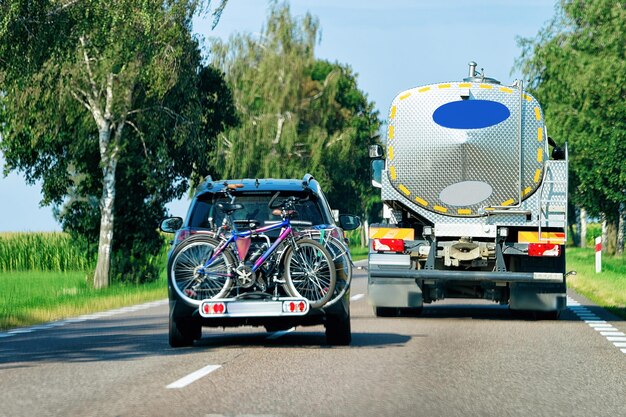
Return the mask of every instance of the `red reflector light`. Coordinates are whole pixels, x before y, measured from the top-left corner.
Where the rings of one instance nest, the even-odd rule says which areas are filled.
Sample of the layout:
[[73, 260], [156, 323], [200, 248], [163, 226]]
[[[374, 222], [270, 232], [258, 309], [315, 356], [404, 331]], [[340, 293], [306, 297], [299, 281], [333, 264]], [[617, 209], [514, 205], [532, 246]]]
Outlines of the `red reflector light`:
[[202, 311], [204, 315], [223, 314], [226, 312], [226, 307], [224, 303], [206, 303], [202, 304]]
[[528, 256], [548, 256], [555, 257], [560, 256], [560, 245], [556, 244], [531, 243], [530, 243], [528, 245]]
[[308, 304], [304, 301], [299, 300], [296, 300], [292, 301], [287, 301], [283, 302], [283, 312], [288, 313], [303, 313], [308, 311]]
[[388, 239], [383, 238], [379, 239], [372, 239], [372, 249], [375, 251], [385, 251], [400, 252], [404, 252], [404, 240], [400, 239]]

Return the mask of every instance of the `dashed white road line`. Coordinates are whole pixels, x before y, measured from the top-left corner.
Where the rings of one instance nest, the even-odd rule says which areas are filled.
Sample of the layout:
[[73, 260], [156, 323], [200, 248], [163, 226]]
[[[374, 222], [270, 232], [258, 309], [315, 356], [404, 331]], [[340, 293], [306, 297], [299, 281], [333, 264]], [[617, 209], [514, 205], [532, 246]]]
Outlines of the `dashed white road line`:
[[350, 298], [351, 301], [357, 301], [364, 298], [365, 296], [365, 294], [360, 293], [352, 296]]
[[567, 304], [569, 309], [574, 313], [590, 327], [598, 332], [601, 336], [605, 337], [608, 341], [613, 343], [621, 352], [626, 353], [626, 334], [620, 331], [611, 324], [601, 319], [587, 308], [583, 306], [572, 298], [567, 297]]
[[108, 317], [119, 314], [138, 311], [167, 304], [169, 300], [165, 299], [133, 306], [120, 308], [103, 312], [88, 314], [76, 317], [43, 324], [41, 324], [29, 327], [12, 329], [5, 332], [0, 332], [0, 338], [8, 337], [21, 334], [25, 334], [41, 330], [45, 330], [57, 327], [61, 327], [69, 324], [82, 322], [102, 318]]
[[182, 388], [188, 385], [205, 376], [221, 367], [221, 365], [208, 365], [170, 384], [165, 387], [168, 389], [177, 389]]

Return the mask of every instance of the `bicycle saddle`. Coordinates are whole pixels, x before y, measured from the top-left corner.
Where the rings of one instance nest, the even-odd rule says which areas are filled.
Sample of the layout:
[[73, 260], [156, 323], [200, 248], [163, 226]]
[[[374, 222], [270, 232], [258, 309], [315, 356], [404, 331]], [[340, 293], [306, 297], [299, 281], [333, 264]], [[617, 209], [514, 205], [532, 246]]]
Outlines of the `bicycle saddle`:
[[235, 211], [243, 208], [244, 206], [241, 204], [217, 203], [217, 207], [225, 213], [230, 215], [231, 214]]

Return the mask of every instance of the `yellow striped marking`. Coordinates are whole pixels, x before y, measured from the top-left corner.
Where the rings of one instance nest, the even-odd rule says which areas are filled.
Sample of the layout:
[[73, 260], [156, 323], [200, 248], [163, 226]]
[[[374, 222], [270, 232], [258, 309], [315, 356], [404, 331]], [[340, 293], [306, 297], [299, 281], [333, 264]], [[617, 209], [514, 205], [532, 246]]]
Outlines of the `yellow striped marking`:
[[507, 200], [502, 203], [501, 202], [501, 206], [508, 206], [513, 204], [514, 202], [514, 200], [512, 199], [508, 199], [510, 200]]
[[393, 166], [391, 166], [390, 169], [390, 175], [392, 180], [396, 180], [397, 178], [396, 172], [396, 168]]
[[514, 91], [512, 89], [504, 87], [500, 87], [499, 91], [509, 94], [510, 94]]
[[536, 171], [534, 177], [534, 182], [537, 183], [538, 183], [540, 179], [541, 171], [540, 169], [536, 169]]
[[471, 209], [458, 209], [457, 211], [459, 215], [467, 215], [471, 214]]
[[[539, 243], [539, 233], [531, 231], [518, 231], [518, 243]], [[565, 232], [548, 232], [542, 231], [542, 239], [547, 239], [547, 243], [565, 243]]]
[[480, 84], [480, 88], [483, 89], [492, 89], [492, 86], [488, 84]]
[[407, 228], [383, 228], [371, 227], [369, 230], [369, 235], [370, 239], [391, 239], [414, 240], [414, 230]]
[[496, 210], [492, 207], [489, 207], [485, 208], [485, 211], [492, 211]]
[[388, 158], [389, 160], [393, 160], [394, 156], [394, 150], [392, 146], [388, 146]]
[[399, 184], [398, 187], [404, 194], [408, 196], [410, 195], [410, 191], [402, 184]]
[[469, 88], [473, 85], [470, 83], [460, 83], [459, 86], [461, 88]]
[[391, 119], [395, 118], [396, 112], [396, 106], [394, 106], [396, 105], [392, 106], [390, 114], [390, 119]]
[[541, 115], [539, 107], [535, 107], [534, 110], [537, 122], [538, 121], [542, 120], [541, 119]]
[[542, 127], [539, 127], [538, 130], [538, 137], [537, 137], [539, 142], [542, 142], [543, 140], [543, 131]]
[[428, 206], [428, 202], [425, 200], [419, 197], [415, 197], [415, 201], [424, 206]]
[[430, 87], [425, 87], [420, 89], [417, 91], [421, 93], [424, 92], [429, 91], [430, 89]]
[[389, 125], [388, 137], [390, 140], [394, 138], [394, 127], [393, 125]]
[[436, 205], [432, 208], [434, 208], [434, 210], [444, 213], [445, 213], [449, 210], [447, 208]]
[[526, 187], [523, 191], [523, 196], [525, 196], [531, 192], [531, 187]]
[[537, 161], [541, 163], [543, 160], [543, 150], [542, 148], [538, 148], [537, 153]]
[[528, 96], [530, 95], [525, 94], [523, 95], [524, 99], [525, 99], [529, 102], [533, 101], [532, 100], [532, 97]]
[[411, 94], [412, 93], [408, 92], [403, 94], [398, 98], [401, 100], [403, 100], [409, 97]]
[[452, 87], [451, 86], [451, 84], [442, 84], [438, 85], [439, 90], [440, 89], [444, 89]]

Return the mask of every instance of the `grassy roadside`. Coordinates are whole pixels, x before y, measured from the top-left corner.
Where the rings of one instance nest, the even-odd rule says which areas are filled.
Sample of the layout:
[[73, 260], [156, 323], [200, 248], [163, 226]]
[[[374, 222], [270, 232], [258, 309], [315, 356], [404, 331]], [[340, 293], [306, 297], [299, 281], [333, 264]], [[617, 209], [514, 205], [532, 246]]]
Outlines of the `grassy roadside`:
[[567, 248], [566, 254], [567, 258], [567, 271], [575, 270], [577, 275], [568, 277], [568, 286], [578, 293], [586, 297], [598, 305], [625, 319], [626, 319], [626, 256], [618, 257], [603, 256], [602, 263], [602, 273], [595, 274], [595, 253], [593, 248]]
[[86, 274], [82, 272], [52, 272], [32, 271], [0, 272], [0, 330], [37, 324], [61, 319], [165, 298], [167, 294], [165, 273], [157, 281], [142, 285], [131, 285], [115, 284], [104, 290], [94, 290], [86, 281]]

